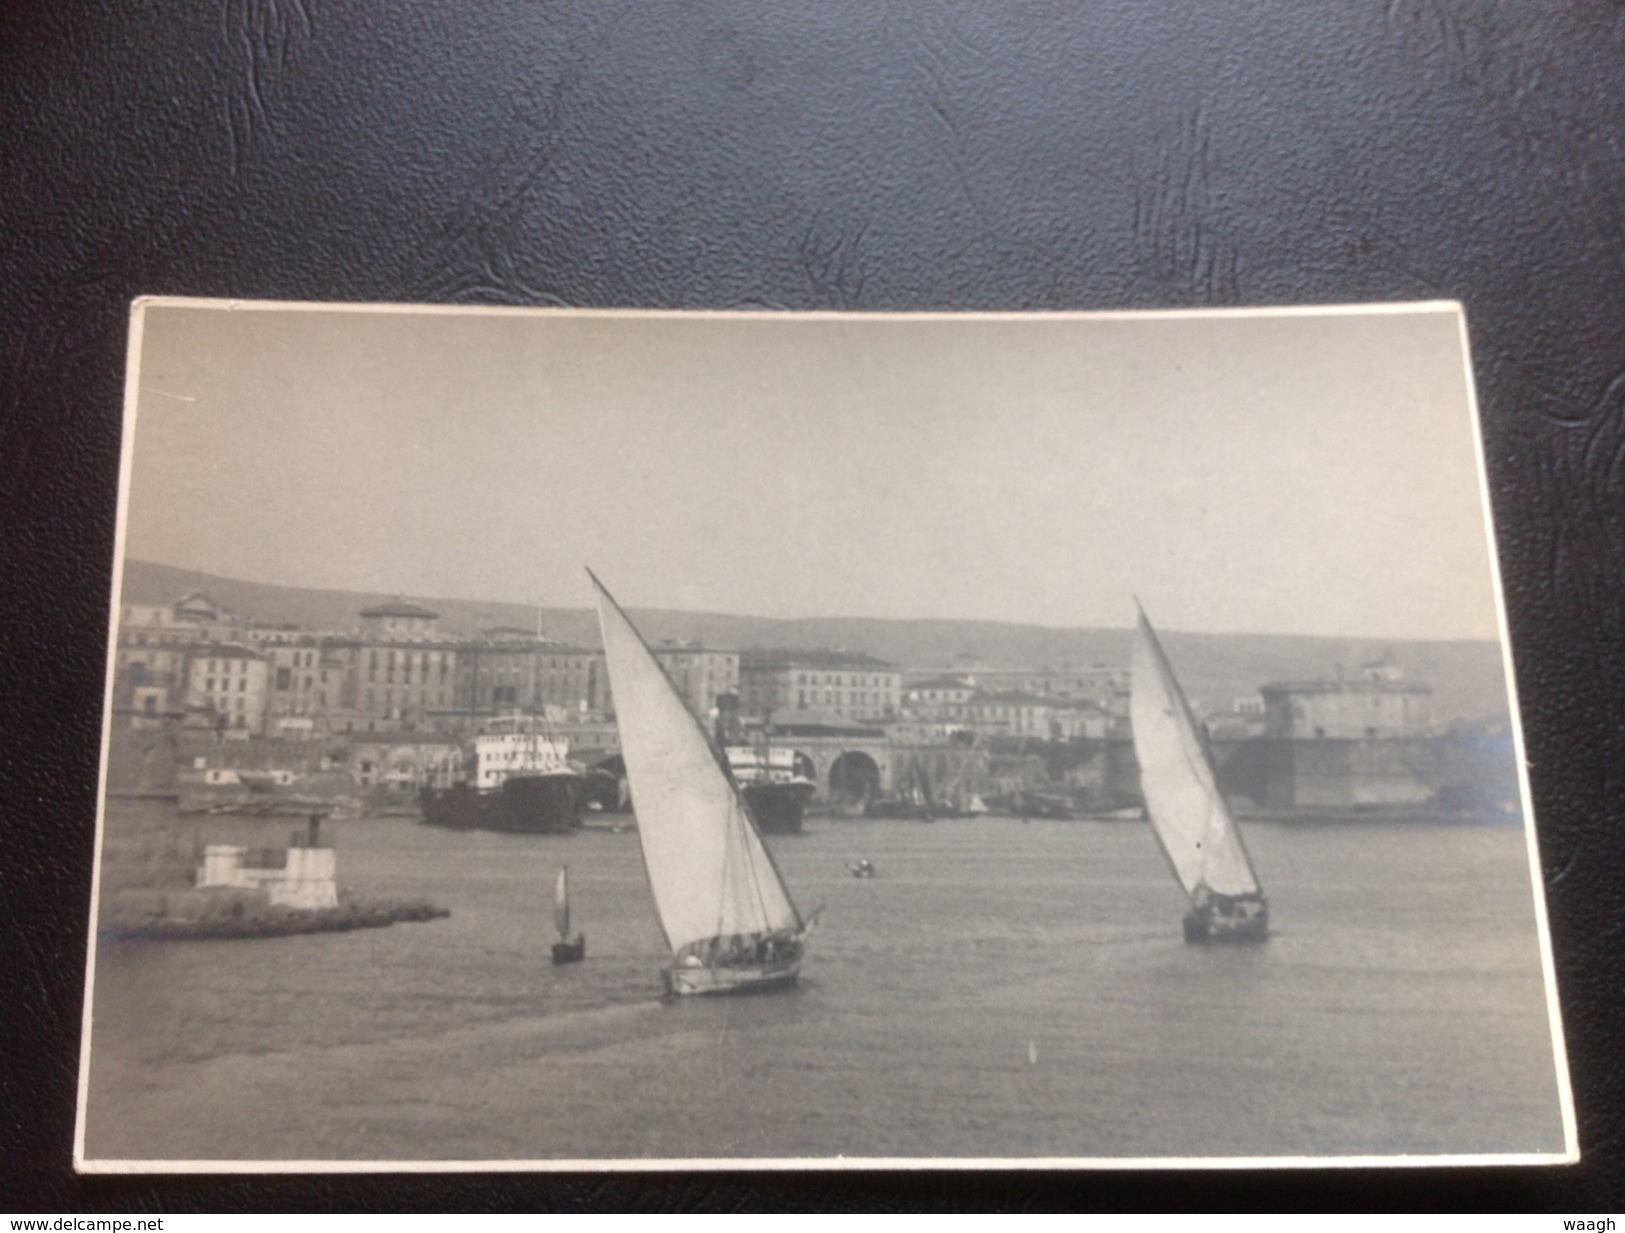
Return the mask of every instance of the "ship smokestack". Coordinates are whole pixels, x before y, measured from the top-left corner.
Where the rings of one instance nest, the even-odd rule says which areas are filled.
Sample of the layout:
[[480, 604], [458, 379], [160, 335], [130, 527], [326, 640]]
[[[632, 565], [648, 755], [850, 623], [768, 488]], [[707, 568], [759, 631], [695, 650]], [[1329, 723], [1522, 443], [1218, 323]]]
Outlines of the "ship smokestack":
[[739, 744], [741, 740], [741, 730], [738, 695], [731, 692], [718, 694], [716, 701], [717, 714], [716, 719], [716, 740], [720, 747]]

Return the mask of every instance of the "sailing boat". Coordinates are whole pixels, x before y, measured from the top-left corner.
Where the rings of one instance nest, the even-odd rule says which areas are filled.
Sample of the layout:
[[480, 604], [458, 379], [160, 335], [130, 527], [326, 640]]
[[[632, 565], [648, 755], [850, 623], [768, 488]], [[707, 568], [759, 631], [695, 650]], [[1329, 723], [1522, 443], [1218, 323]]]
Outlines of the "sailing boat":
[[589, 569], [597, 593], [600, 626], [640, 842], [657, 912], [673, 958], [663, 970], [667, 992], [680, 995], [764, 990], [788, 986], [797, 980], [807, 929], [723, 761], [625, 613]]
[[559, 940], [552, 945], [552, 962], [556, 965], [579, 962], [584, 958], [585, 948], [584, 934], [579, 932], [572, 938], [570, 934], [570, 911], [568, 881], [568, 866], [561, 868], [556, 879], [554, 893], [554, 917]]
[[1144, 798], [1152, 829], [1192, 905], [1183, 922], [1187, 942], [1263, 940], [1268, 931], [1268, 906], [1234, 822], [1218, 789], [1212, 763], [1184, 694], [1145, 613], [1140, 608], [1132, 653], [1131, 721]]

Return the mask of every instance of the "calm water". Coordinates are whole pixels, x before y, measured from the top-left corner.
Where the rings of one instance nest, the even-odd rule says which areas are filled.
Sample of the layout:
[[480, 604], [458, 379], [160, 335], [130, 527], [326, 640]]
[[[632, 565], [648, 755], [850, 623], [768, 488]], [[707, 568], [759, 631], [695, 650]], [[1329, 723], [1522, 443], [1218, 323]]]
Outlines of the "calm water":
[[[451, 919], [345, 934], [213, 943], [102, 943], [97, 963], [86, 1150], [89, 1159], [518, 1159], [626, 1157], [1294, 1155], [1562, 1151], [1562, 1133], [1522, 830], [1514, 826], [1250, 825], [1247, 839], [1271, 902], [1276, 934], [1262, 947], [1189, 947], [1180, 939], [1181, 896], [1141, 824], [987, 820], [920, 823], [810, 819], [810, 834], [768, 840], [804, 912], [824, 905], [797, 991], [753, 998], [661, 1000], [661, 945], [634, 832], [531, 837], [437, 831], [400, 818], [330, 823], [342, 883], [361, 896], [425, 896], [452, 909]], [[163, 805], [111, 803], [107, 842], [168, 826], [216, 841], [284, 842], [293, 821], [180, 820]], [[586, 964], [551, 968], [551, 879], [568, 862], [577, 921], [589, 937]], [[878, 866], [874, 880], [851, 879], [843, 863], [864, 855]]]

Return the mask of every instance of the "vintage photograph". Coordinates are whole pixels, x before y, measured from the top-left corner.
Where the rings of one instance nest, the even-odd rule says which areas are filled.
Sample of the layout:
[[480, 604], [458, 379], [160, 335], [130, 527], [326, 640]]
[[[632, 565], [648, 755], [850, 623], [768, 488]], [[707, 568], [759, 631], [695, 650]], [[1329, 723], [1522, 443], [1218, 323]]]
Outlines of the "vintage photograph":
[[1377, 1163], [1561, 1163], [1578, 1157], [1463, 315], [1455, 303], [1102, 314], [796, 314], [387, 307], [145, 299], [132, 310], [76, 1158], [82, 1171], [973, 1167]]

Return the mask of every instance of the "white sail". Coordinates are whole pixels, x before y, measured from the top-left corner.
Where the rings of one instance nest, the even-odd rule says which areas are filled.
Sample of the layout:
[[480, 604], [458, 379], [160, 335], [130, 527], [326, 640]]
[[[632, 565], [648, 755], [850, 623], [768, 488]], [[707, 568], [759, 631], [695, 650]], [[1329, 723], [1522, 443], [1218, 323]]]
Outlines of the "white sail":
[[624, 612], [594, 576], [602, 636], [624, 760], [646, 866], [660, 920], [672, 950], [715, 937], [802, 931], [802, 921], [740, 798], [703, 731]]
[[1217, 787], [1214, 772], [1188, 704], [1144, 611], [1140, 613], [1132, 650], [1131, 724], [1143, 791], [1152, 826], [1188, 895], [1202, 885], [1221, 895], [1257, 894], [1260, 887], [1224, 800]]
[[568, 889], [567, 866], [560, 869], [555, 885], [554, 896], [554, 913], [556, 927], [560, 940], [569, 941], [570, 915]]

